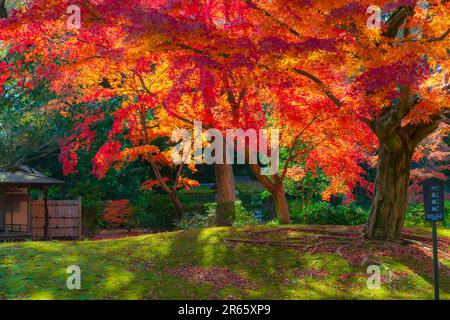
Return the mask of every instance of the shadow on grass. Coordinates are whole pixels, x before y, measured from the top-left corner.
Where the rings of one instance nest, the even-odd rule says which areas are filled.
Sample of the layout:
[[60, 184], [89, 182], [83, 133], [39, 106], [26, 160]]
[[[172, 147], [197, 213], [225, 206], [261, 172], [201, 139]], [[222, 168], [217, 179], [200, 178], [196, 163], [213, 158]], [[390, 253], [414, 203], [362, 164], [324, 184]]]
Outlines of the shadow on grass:
[[[0, 250], [0, 298], [8, 299], [193, 299], [332, 299], [383, 298], [392, 294], [387, 287], [375, 294], [367, 291], [364, 266], [352, 266], [341, 257], [333, 254], [311, 254], [295, 249], [238, 244], [228, 245], [223, 239], [238, 235], [251, 227], [234, 229], [226, 228], [215, 228], [181, 231], [114, 240], [70, 242], [34, 242], [4, 246]], [[170, 272], [176, 268], [195, 267], [207, 269], [231, 271], [255, 285], [243, 288], [229, 284], [216, 288], [207, 281], [194, 281], [188, 277]], [[433, 276], [425, 266], [432, 266], [431, 258], [423, 253], [418, 259], [423, 265], [411, 259], [402, 260], [402, 264], [431, 285]], [[68, 290], [66, 286], [67, 277], [66, 268], [70, 265], [77, 265], [81, 267], [82, 290]], [[327, 274], [323, 277], [313, 276], [299, 277], [294, 274], [294, 270], [307, 270], [311, 269], [326, 270]], [[402, 289], [395, 294], [395, 298], [408, 298], [411, 294]], [[442, 289], [448, 290], [448, 276], [442, 278]], [[443, 273], [448, 274], [448, 266], [442, 266]], [[343, 279], [342, 274], [350, 275]]]

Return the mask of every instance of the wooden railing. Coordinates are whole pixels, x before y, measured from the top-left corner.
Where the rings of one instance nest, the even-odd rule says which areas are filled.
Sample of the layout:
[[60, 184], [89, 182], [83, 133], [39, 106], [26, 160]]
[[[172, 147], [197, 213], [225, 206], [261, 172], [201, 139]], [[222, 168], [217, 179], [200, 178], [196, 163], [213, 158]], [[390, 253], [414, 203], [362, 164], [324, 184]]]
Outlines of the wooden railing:
[[5, 231], [8, 232], [28, 232], [28, 225], [20, 224], [5, 224]]

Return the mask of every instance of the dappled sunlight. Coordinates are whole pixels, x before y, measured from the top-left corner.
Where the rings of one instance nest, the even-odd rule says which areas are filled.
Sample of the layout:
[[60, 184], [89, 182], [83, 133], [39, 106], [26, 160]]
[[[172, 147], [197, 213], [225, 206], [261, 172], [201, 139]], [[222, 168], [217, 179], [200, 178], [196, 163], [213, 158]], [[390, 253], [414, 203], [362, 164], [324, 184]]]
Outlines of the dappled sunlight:
[[196, 253], [200, 260], [202, 265], [219, 265], [228, 264], [232, 261], [227, 261], [232, 253], [230, 249], [225, 246], [222, 240], [225, 237], [230, 233], [230, 228], [212, 228], [210, 229], [204, 229], [200, 231], [198, 235], [198, 239], [199, 245]]
[[230, 228], [222, 227], [218, 227], [214, 228], [209, 228], [201, 229], [198, 236], [198, 240], [200, 241], [204, 241], [210, 244], [218, 243], [220, 242], [231, 233], [231, 229]]
[[[450, 169], [450, 1], [398, 0], [344, 0], [322, 1], [298, 0], [120, 0], [75, 1], [59, 0], [0, 0], [0, 299], [410, 299], [431, 298], [439, 264], [442, 298], [450, 298], [450, 232], [448, 184]], [[379, 289], [371, 289], [371, 269], [383, 284]], [[71, 271], [81, 287], [70, 290]]]
[[19, 244], [19, 247], [26, 249], [30, 249], [35, 250], [42, 252], [57, 252], [64, 249], [66, 246], [70, 246], [71, 242], [48, 241], [28, 241], [23, 243]]
[[[245, 228], [209, 228], [156, 234], [113, 240], [66, 242], [40, 242], [0, 244], [0, 275], [6, 279], [0, 286], [0, 297], [19, 299], [310, 299], [391, 299], [430, 298], [432, 275], [414, 260], [385, 255], [377, 255], [377, 261], [388, 266], [393, 276], [391, 282], [386, 282], [387, 273], [382, 274], [383, 283], [380, 289], [369, 290], [366, 283], [367, 279], [366, 269], [369, 262], [363, 265], [353, 265], [345, 258], [337, 254], [304, 252], [294, 248], [285, 248], [247, 244], [230, 244], [225, 239], [245, 236], [249, 230], [267, 229], [264, 227]], [[81, 290], [67, 290], [66, 285], [68, 265], [78, 265], [81, 270]], [[442, 274], [442, 298], [449, 298], [449, 277]], [[213, 273], [224, 269], [223, 280]]]
[[39, 291], [32, 294], [29, 299], [32, 300], [51, 300], [55, 299], [54, 295], [49, 292], [43, 291]]
[[106, 271], [105, 275], [105, 279], [102, 284], [105, 287], [106, 291], [121, 291], [117, 289], [123, 289], [127, 287], [131, 282], [134, 278], [134, 275], [130, 272], [122, 270], [118, 268], [111, 267], [104, 271]]

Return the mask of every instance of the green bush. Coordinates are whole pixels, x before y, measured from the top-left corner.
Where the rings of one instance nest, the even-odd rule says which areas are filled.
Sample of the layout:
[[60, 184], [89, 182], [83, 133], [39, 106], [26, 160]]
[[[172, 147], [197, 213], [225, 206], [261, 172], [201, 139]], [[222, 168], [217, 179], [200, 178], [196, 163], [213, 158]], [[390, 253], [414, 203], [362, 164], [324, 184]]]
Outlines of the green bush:
[[156, 194], [148, 194], [141, 197], [133, 203], [134, 207], [133, 213], [132, 215], [133, 223], [138, 226], [144, 226], [156, 230], [168, 230], [174, 228], [174, 219], [175, 211], [173, 205], [168, 196]]
[[338, 206], [333, 206], [327, 202], [322, 201], [314, 204], [305, 209], [302, 218], [302, 223], [320, 225], [359, 225], [367, 222], [368, 212], [362, 208], [354, 204], [347, 206], [340, 205]]
[[342, 206], [342, 205], [337, 207], [337, 213], [338, 215], [343, 217], [343, 225], [359, 225], [367, 223], [369, 212], [364, 209], [361, 207], [354, 204], [349, 205], [351, 206]]
[[[305, 209], [305, 213], [302, 213], [298, 210], [294, 210], [292, 216], [295, 223], [315, 224], [344, 225], [357, 225], [364, 224], [367, 222], [369, 211], [362, 208], [354, 204], [347, 206], [340, 205], [338, 206], [333, 206], [327, 202], [318, 202]], [[424, 206], [421, 202], [421, 204], [410, 205], [407, 210], [405, 218], [405, 226], [410, 227], [426, 226], [429, 227], [430, 223], [425, 221], [424, 212]], [[446, 221], [439, 224], [442, 227], [448, 227], [450, 220], [448, 214], [450, 207], [450, 201], [446, 201], [445, 205]]]
[[103, 213], [105, 206], [106, 201], [99, 200], [94, 197], [85, 197], [82, 201], [82, 220], [83, 218], [82, 224], [84, 232], [91, 233], [95, 233], [97, 229], [104, 228], [106, 224], [103, 219]]
[[[430, 227], [430, 222], [425, 221], [424, 203], [418, 204], [413, 204], [409, 206], [406, 213], [405, 222], [405, 226], [412, 227], [419, 227], [423, 226]], [[438, 223], [440, 227], [449, 227], [450, 219], [449, 220], [450, 201], [445, 201], [445, 222]]]
[[241, 201], [237, 201], [236, 204], [236, 214], [234, 219], [233, 226], [255, 225], [259, 223], [252, 212], [247, 210], [243, 205]]
[[[214, 201], [213, 203], [206, 203], [205, 205], [206, 211], [197, 211], [187, 212], [181, 221], [180, 221], [175, 224], [177, 228], [184, 229], [189, 229], [210, 227], [215, 226], [216, 216], [216, 209], [217, 205]], [[258, 220], [254, 217], [253, 213], [245, 209], [241, 201], [236, 201], [236, 214], [233, 222], [233, 226], [237, 226], [252, 225], [258, 224]]]
[[273, 219], [275, 220], [271, 220], [265, 223], [266, 226], [270, 227], [274, 227], [279, 226], [281, 225], [279, 220], [277, 219]]
[[214, 226], [215, 222], [215, 212], [206, 214], [203, 212], [189, 212], [184, 215], [183, 219], [175, 223], [175, 226], [180, 229], [191, 229], [211, 227]]
[[296, 224], [300, 224], [303, 223], [303, 217], [304, 213], [302, 209], [302, 200], [297, 198], [292, 198], [294, 199], [288, 199], [291, 217], [292, 222]]
[[407, 210], [405, 218], [405, 226], [411, 227], [420, 226], [425, 226], [426, 224], [425, 218], [424, 215], [424, 205], [422, 204], [413, 204], [408, 207]]

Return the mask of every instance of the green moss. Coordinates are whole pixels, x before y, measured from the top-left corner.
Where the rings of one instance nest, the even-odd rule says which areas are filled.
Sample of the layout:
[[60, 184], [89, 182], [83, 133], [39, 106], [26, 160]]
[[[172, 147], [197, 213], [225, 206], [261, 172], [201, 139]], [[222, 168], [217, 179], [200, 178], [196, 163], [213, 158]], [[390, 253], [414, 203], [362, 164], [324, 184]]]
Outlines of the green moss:
[[181, 194], [213, 194], [217, 192], [217, 190], [213, 188], [204, 186], [198, 186], [200, 187], [196, 187], [189, 189], [180, 191]]
[[[198, 229], [157, 234], [114, 240], [69, 242], [29, 242], [0, 244], [0, 299], [221, 299], [432, 299], [432, 275], [413, 259], [381, 256], [376, 257], [377, 262], [385, 265], [393, 272], [400, 272], [407, 275], [388, 284], [382, 284], [381, 289], [369, 290], [366, 285], [366, 266], [352, 265], [338, 254], [313, 254], [294, 249], [245, 245], [229, 245], [224, 242], [225, 238], [245, 237], [244, 231], [267, 229], [267, 225], [250, 227]], [[191, 280], [169, 271], [188, 266], [205, 268], [214, 267], [225, 268], [253, 285], [248, 288], [228, 284], [221, 288], [214, 287], [211, 283]], [[66, 285], [67, 276], [66, 268], [73, 263], [81, 267], [81, 290], [67, 290]], [[441, 276], [441, 299], [450, 299], [450, 280], [447, 274]], [[316, 270], [325, 273], [324, 277], [310, 276], [299, 277], [294, 270]], [[447, 230], [442, 230], [440, 236], [449, 236]], [[449, 261], [444, 261], [445, 266], [449, 267]]]
[[[412, 231], [417, 234], [422, 235], [427, 235], [431, 236], [432, 233], [431, 226], [429, 227], [414, 227], [408, 228]], [[438, 237], [450, 238], [450, 229], [446, 228], [438, 227], [437, 231], [438, 235]]]

